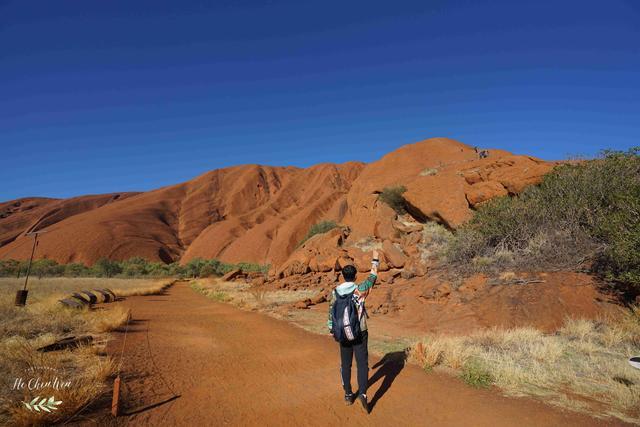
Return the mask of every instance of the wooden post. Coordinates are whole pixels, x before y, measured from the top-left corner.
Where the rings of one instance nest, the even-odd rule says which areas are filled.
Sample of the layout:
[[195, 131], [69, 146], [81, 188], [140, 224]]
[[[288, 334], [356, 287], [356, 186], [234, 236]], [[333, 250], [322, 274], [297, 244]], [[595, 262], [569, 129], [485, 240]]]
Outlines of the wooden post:
[[37, 244], [38, 237], [38, 233], [30, 233], [26, 235], [34, 234], [34, 240], [31, 254], [26, 274], [23, 290], [27, 290], [27, 285], [31, 269], [33, 259], [35, 251]]
[[113, 390], [112, 403], [111, 412], [114, 417], [117, 417], [119, 414], [120, 404], [119, 399], [120, 401], [120, 377], [119, 375], [115, 378], [114, 383]]

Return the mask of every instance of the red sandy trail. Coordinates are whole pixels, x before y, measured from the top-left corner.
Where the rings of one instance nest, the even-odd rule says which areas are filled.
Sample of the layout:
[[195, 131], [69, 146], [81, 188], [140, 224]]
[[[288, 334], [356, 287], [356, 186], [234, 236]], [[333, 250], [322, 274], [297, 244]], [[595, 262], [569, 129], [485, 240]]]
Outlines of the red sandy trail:
[[[397, 353], [384, 358], [371, 354], [369, 397], [374, 399], [373, 411], [367, 416], [356, 403], [351, 408], [344, 405], [340, 383], [338, 347], [331, 337], [312, 334], [289, 324], [258, 313], [242, 311], [229, 305], [215, 302], [191, 290], [186, 283], [178, 283], [161, 296], [131, 297], [122, 303], [132, 309], [133, 319], [127, 335], [123, 371], [125, 386], [123, 397], [126, 412], [134, 414], [118, 418], [122, 424], [159, 426], [176, 425], [190, 426], [245, 425], [304, 425], [511, 426], [571, 426], [616, 425], [615, 421], [602, 421], [551, 407], [530, 399], [502, 397], [494, 390], [476, 390], [449, 376], [433, 373], [427, 374], [415, 366], [404, 363]], [[109, 347], [110, 353], [118, 357], [124, 333], [118, 333]]]

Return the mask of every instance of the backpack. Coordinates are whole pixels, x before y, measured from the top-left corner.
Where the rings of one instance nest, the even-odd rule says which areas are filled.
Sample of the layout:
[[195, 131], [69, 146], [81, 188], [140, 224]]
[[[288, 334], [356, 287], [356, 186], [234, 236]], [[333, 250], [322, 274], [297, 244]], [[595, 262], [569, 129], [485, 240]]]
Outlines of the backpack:
[[355, 291], [345, 295], [340, 295], [334, 289], [334, 302], [332, 310], [332, 322], [333, 326], [332, 331], [335, 340], [342, 343], [348, 343], [357, 340], [361, 336], [360, 321], [357, 306], [357, 298], [354, 294]]

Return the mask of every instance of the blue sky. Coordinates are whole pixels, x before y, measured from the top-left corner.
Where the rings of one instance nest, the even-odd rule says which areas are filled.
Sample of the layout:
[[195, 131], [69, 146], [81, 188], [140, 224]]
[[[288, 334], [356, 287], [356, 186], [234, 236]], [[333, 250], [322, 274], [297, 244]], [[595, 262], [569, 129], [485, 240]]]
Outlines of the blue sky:
[[424, 1], [376, 2], [230, 1], [0, 1], [0, 201], [26, 196], [66, 197], [83, 194], [150, 189], [187, 180], [207, 170], [243, 163], [307, 166], [321, 162], [372, 161], [402, 145], [435, 136], [451, 137], [475, 146], [499, 148], [552, 160], [580, 154], [590, 156], [605, 148], [624, 149], [640, 144], [640, 3], [633, 1]]

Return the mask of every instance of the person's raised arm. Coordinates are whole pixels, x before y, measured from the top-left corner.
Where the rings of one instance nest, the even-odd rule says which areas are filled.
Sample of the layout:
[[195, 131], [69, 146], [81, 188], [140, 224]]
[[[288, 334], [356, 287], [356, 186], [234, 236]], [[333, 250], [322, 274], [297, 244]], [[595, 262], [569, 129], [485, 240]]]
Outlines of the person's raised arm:
[[379, 262], [378, 251], [373, 249], [371, 265], [372, 264], [370, 273], [365, 281], [358, 285], [358, 291], [366, 298], [370, 290], [374, 285], [377, 278], [377, 273]]
[[378, 268], [379, 264], [379, 256], [378, 252], [375, 248], [372, 253], [372, 265], [370, 274], [377, 275]]

